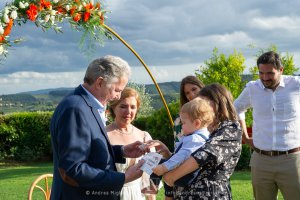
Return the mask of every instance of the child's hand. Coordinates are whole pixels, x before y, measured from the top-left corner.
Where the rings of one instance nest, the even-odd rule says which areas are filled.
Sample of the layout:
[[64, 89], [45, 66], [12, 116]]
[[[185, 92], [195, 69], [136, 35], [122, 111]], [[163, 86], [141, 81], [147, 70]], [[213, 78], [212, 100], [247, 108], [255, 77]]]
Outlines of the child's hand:
[[166, 165], [161, 164], [152, 169], [155, 174], [159, 176], [163, 175], [164, 174], [168, 171], [166, 167], [164, 166]]
[[167, 158], [171, 157], [172, 153], [170, 152], [168, 148], [165, 144], [158, 140], [150, 140], [146, 142], [148, 149], [153, 148], [151, 147], [155, 147], [157, 153], [159, 153], [164, 156], [163, 157], [167, 159]]

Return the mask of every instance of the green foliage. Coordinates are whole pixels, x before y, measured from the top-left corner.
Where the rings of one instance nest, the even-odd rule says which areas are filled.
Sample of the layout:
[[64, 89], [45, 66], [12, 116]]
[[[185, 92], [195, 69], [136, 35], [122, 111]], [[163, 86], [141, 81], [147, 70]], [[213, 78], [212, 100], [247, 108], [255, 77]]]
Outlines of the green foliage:
[[[159, 140], [163, 142], [167, 145], [170, 150], [173, 150], [174, 146], [174, 143], [173, 128], [170, 123], [167, 113], [166, 109], [164, 107], [154, 112], [151, 116], [140, 118], [135, 121], [135, 125], [141, 129], [149, 132], [153, 139], [155, 139]], [[179, 102], [173, 102], [168, 105], [172, 118], [175, 119], [178, 114], [179, 110]]]
[[49, 128], [50, 120], [53, 112], [26, 112], [24, 113], [15, 113], [8, 115], [0, 116], [0, 155], [0, 159], [12, 159], [20, 161], [34, 160], [44, 158], [51, 158], [51, 144]]
[[36, 102], [36, 98], [33, 96], [29, 94], [13, 94], [9, 95], [1, 95], [1, 99], [3, 100], [0, 100], [4, 103], [8, 102], [13, 101], [21, 103], [34, 102]]
[[131, 82], [129, 82], [127, 86], [128, 87], [134, 88], [139, 94], [141, 100], [141, 104], [139, 109], [137, 117], [145, 117], [151, 115], [151, 114], [154, 110], [152, 106], [151, 107], [152, 99], [148, 93], [146, 93], [146, 89], [144, 84], [138, 84]]
[[241, 92], [244, 87], [245, 83], [242, 79], [241, 75], [246, 67], [244, 63], [245, 59], [242, 53], [235, 52], [227, 57], [224, 53], [219, 53], [217, 48], [214, 48], [212, 57], [208, 60], [204, 62], [205, 66], [200, 66], [196, 73], [197, 77], [206, 84], [219, 83], [223, 85], [229, 89], [234, 97], [237, 97]]
[[240, 158], [237, 165], [235, 169], [237, 170], [241, 170], [247, 169], [251, 168], [249, 167], [251, 155], [251, 148], [247, 145], [243, 144], [242, 146], [242, 150]]
[[300, 69], [298, 68], [297, 68], [294, 62], [294, 58], [293, 55], [291, 55], [287, 52], [285, 56], [281, 56], [282, 60], [282, 65], [283, 63], [284, 69], [283, 74], [288, 75], [293, 75]]

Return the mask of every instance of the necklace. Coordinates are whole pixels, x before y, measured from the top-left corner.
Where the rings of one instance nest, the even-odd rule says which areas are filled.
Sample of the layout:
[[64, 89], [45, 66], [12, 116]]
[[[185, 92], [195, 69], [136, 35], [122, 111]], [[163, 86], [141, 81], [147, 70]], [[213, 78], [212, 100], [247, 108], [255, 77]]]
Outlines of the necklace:
[[121, 134], [126, 135], [131, 135], [133, 132], [133, 128], [134, 130], [133, 125], [130, 124], [130, 127], [129, 127], [127, 132], [123, 131], [122, 129], [118, 127], [118, 126], [114, 121], [113, 125], [115, 128], [115, 130]]

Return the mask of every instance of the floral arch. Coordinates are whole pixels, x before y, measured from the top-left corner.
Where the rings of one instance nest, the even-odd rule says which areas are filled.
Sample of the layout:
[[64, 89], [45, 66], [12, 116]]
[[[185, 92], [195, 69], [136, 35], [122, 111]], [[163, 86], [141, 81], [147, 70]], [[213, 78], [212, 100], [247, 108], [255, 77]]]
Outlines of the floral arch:
[[58, 33], [63, 33], [59, 24], [66, 21], [70, 24], [72, 28], [83, 33], [83, 35], [89, 37], [96, 42], [101, 43], [103, 38], [111, 39], [115, 36], [136, 56], [145, 68], [155, 85], [159, 93], [167, 112], [171, 124], [173, 127], [173, 121], [170, 112], [160, 89], [149, 69], [141, 58], [128, 43], [121, 38], [117, 33], [105, 24], [106, 16], [107, 11], [102, 8], [102, 3], [98, 0], [14, 0], [5, 6], [0, 12], [0, 61], [4, 59], [8, 56], [9, 48], [14, 45], [22, 41], [22, 38], [11, 40], [10, 36], [13, 26], [24, 24], [29, 21], [34, 22], [36, 26], [42, 28], [43, 30], [52, 29]]

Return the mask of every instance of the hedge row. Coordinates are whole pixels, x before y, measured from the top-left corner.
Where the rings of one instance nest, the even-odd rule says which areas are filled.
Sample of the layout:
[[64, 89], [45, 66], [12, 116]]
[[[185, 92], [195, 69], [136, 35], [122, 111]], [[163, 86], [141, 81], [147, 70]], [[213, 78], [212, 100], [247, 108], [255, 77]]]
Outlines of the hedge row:
[[[14, 114], [0, 116], [0, 160], [4, 160], [29, 161], [49, 159], [52, 159], [51, 141], [50, 136], [49, 128], [52, 112], [27, 112], [25, 113], [12, 113]], [[168, 118], [166, 110], [163, 108], [156, 111], [150, 116], [142, 118], [139, 118], [133, 123], [138, 127], [149, 132], [154, 139], [162, 140], [172, 151], [174, 146], [173, 139], [173, 131]], [[243, 149], [241, 157], [237, 167], [240, 170], [249, 168], [250, 152], [249, 147], [243, 145]], [[168, 105], [173, 119], [174, 117], [175, 119], [178, 112], [178, 103], [172, 103]]]
[[3, 160], [29, 161], [41, 159], [50, 159], [52, 156], [50, 135], [49, 128], [49, 122], [53, 112], [26, 112], [22, 113], [15, 113], [7, 115], [0, 116], [0, 159]]

